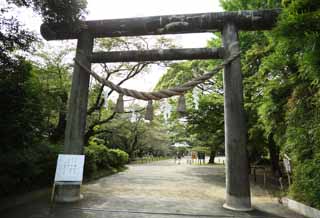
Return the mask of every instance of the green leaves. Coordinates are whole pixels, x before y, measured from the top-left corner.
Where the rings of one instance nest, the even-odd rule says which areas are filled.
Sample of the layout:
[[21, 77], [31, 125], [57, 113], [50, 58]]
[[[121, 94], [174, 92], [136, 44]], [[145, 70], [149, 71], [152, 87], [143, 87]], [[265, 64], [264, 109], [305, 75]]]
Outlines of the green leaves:
[[[247, 114], [248, 132], [248, 147], [251, 159], [264, 149], [269, 147], [274, 142], [281, 153], [286, 153], [292, 158], [294, 171], [293, 184], [290, 192], [293, 197], [312, 206], [320, 208], [320, 189], [319, 163], [320, 141], [320, 103], [319, 99], [320, 53], [320, 27], [320, 4], [318, 0], [293, 0], [289, 1], [282, 1], [283, 8], [276, 27], [270, 32], [240, 33], [242, 56], [242, 68], [244, 76], [245, 108]], [[227, 10], [238, 10], [276, 7], [280, 7], [280, 1], [232, 0], [222, 0], [222, 6]], [[269, 149], [270, 155], [273, 150]], [[258, 153], [253, 152], [255, 149]]]
[[7, 0], [7, 2], [16, 4], [18, 6], [22, 6], [31, 7], [42, 15], [44, 22], [55, 23], [60, 23], [69, 24], [74, 23], [79, 21], [79, 19], [83, 17], [86, 12], [85, 10], [87, 5], [87, 0], [67, 0], [69, 1], [61, 0]]
[[320, 180], [320, 160], [318, 156], [312, 160], [308, 160], [303, 163], [300, 163], [294, 166], [294, 181], [291, 187], [290, 191], [290, 195], [295, 199], [302, 202], [305, 202], [312, 207], [320, 208], [319, 196], [320, 190], [319, 182]]

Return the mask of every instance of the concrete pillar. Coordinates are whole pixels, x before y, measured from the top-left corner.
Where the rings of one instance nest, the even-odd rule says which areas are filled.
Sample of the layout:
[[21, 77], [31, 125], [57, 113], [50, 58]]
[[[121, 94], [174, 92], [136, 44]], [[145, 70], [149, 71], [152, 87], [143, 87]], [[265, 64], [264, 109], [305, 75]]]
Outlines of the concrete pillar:
[[[90, 76], [89, 74], [77, 65], [75, 65], [74, 68], [72, 80], [71, 94], [70, 95], [66, 129], [65, 131], [64, 150], [64, 154], [83, 154], [84, 142], [84, 138], [86, 123], [86, 119], [88, 96], [88, 92]], [[76, 59], [80, 61], [83, 65], [89, 69], [91, 68], [91, 64], [88, 57], [91, 55], [93, 47], [93, 38], [89, 32], [83, 31], [80, 35], [78, 39], [76, 54]], [[71, 202], [81, 200], [80, 185], [65, 184], [63, 185], [56, 185], [55, 200], [59, 202]]]
[[[246, 147], [246, 130], [244, 109], [243, 102], [243, 93], [242, 76], [240, 62], [240, 57], [238, 57], [229, 65], [225, 66], [223, 75], [224, 85], [224, 109], [225, 131], [225, 143], [226, 165], [226, 201], [223, 207], [229, 209], [239, 211], [252, 211], [250, 195], [250, 187], [248, 171], [248, 167]], [[225, 49], [225, 58], [229, 57], [232, 54], [239, 52], [238, 35], [237, 27], [233, 23], [229, 23], [224, 26], [222, 33], [223, 44]]]

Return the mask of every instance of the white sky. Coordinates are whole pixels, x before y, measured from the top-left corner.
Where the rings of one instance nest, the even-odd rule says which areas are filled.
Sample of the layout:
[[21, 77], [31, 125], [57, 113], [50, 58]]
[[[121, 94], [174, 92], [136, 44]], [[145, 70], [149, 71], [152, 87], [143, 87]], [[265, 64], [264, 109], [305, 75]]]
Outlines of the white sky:
[[[196, 13], [215, 12], [222, 11], [218, 0], [142, 0], [88, 0], [88, 11], [87, 20], [108, 19], [136, 17], [163, 15]], [[151, 91], [165, 70], [164, 68], [154, 67], [151, 73], [137, 79], [128, 82], [124, 87], [141, 90], [142, 91]], [[199, 34], [189, 34], [170, 36], [174, 38], [181, 47], [205, 47], [207, 41], [214, 35], [207, 33], [203, 33]], [[39, 33], [39, 29], [41, 22], [41, 18], [33, 13], [31, 10], [19, 9], [14, 13], [17, 13], [20, 19], [29, 29]], [[58, 49], [62, 47], [65, 42], [58, 41], [54, 42], [45, 42], [48, 44]], [[4, 4], [5, 0], [0, 0], [0, 7]]]

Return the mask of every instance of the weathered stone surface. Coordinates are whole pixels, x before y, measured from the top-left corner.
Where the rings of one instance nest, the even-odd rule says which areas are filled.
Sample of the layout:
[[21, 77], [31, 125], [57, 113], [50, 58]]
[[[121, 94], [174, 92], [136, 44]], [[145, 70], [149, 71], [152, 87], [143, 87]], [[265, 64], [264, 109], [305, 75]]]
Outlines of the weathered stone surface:
[[[77, 65], [74, 68], [71, 91], [67, 116], [67, 123], [65, 131], [64, 148], [64, 154], [83, 154], [84, 144], [84, 137], [86, 125], [87, 104], [88, 100], [88, 94], [90, 75]], [[80, 61], [89, 69], [91, 68], [91, 64], [87, 57], [92, 53], [93, 43], [93, 39], [89, 32], [82, 32], [80, 36], [79, 35], [77, 50], [76, 54], [76, 58]], [[57, 188], [58, 193], [55, 199], [60, 202], [69, 202], [81, 200], [80, 185], [60, 185]]]
[[[244, 109], [243, 100], [243, 93], [242, 76], [240, 62], [240, 56], [230, 64], [225, 66], [224, 73], [224, 103], [225, 137], [226, 169], [226, 202], [224, 206], [226, 208], [239, 211], [247, 211], [251, 210], [250, 187], [248, 173], [248, 165], [246, 147], [246, 137], [247, 133], [246, 130]], [[223, 30], [222, 36], [226, 58], [235, 53], [236, 54], [240, 51], [238, 37], [238, 28], [233, 24], [227, 24]]]
[[[67, 123], [65, 132], [64, 149], [64, 154], [83, 154], [84, 138], [86, 123], [87, 105], [88, 99], [88, 92], [90, 76], [87, 72], [77, 65], [75, 65], [73, 74], [72, 79], [72, 84], [68, 110], [67, 117]], [[91, 64], [88, 58], [92, 52], [93, 44], [93, 39], [89, 32], [82, 32], [79, 38], [76, 55], [76, 59], [80, 61], [85, 66], [89, 69], [91, 68]]]
[[184, 60], [207, 59], [216, 59], [223, 58], [223, 54], [224, 48], [193, 48], [191, 49], [163, 49], [159, 50], [127, 51], [123, 51], [101, 52], [95, 52], [92, 54], [90, 59], [92, 63], [97, 63], [126, 62], [154, 61], [179, 60]]
[[54, 24], [49, 25], [44, 23], [41, 27], [41, 35], [47, 40], [75, 39], [79, 37], [80, 32], [85, 30], [90, 32], [93, 37], [111, 37], [128, 36], [151, 35], [173, 34], [222, 31], [224, 23], [232, 22], [237, 26], [239, 30], [264, 30], [271, 29], [275, 24], [280, 11], [281, 10], [276, 9], [274, 10], [262, 10], [244, 11], [224, 12], [210, 13], [190, 14], [178, 15], [158, 16], [134, 18], [86, 21], [75, 27], [75, 25], [70, 25], [72, 29], [62, 25]]

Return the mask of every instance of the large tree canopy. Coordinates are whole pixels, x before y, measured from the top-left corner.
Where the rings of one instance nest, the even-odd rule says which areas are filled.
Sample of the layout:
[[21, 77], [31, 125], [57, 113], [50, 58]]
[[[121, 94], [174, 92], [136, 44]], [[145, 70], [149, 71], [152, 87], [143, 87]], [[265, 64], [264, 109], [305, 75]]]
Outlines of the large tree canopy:
[[67, 24], [76, 22], [85, 15], [86, 11], [85, 11], [87, 4], [87, 0], [71, 0], [67, 1], [63, 0], [7, 0], [8, 3], [13, 3], [19, 6], [31, 7], [37, 12], [41, 14], [44, 22], [51, 23], [63, 23]]

